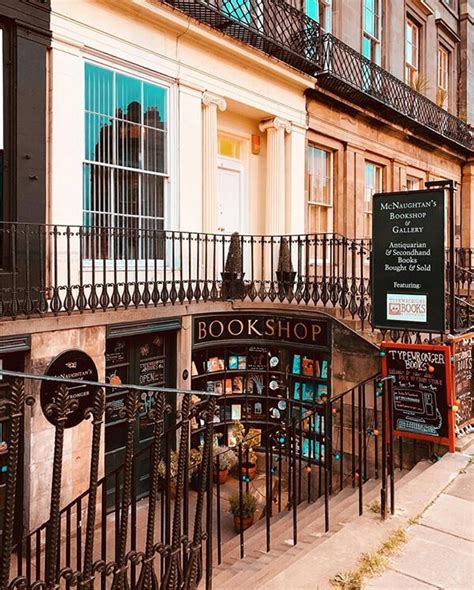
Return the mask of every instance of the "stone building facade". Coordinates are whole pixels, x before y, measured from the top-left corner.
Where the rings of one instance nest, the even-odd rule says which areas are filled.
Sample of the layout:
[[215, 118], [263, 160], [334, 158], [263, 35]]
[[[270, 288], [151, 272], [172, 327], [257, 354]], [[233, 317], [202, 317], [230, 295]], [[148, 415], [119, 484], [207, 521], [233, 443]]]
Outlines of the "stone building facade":
[[[408, 0], [400, 2], [377, 0], [313, 0], [300, 7], [273, 0], [252, 11], [247, 1], [209, 4], [209, 11], [198, 11], [194, 2], [51, 0], [50, 22], [51, 46], [42, 56], [37, 92], [43, 101], [44, 135], [37, 138], [44, 151], [35, 182], [45, 194], [33, 206], [18, 186], [16, 214], [2, 219], [3, 244], [13, 243], [10, 221], [31, 224], [18, 228], [18, 256], [8, 248], [1, 277], [2, 305], [0, 348], [3, 368], [42, 374], [54, 358], [68, 350], [81, 349], [93, 359], [101, 381], [141, 382], [147, 359], [166, 364], [153, 384], [187, 389], [192, 386], [195, 316], [257, 314], [263, 317], [317, 317], [331, 326], [329, 383], [336, 393], [376, 372], [376, 347], [359, 333], [368, 313], [347, 313], [345, 325], [339, 318], [339, 302], [317, 297], [309, 314], [307, 302], [267, 296], [228, 302], [212, 295], [213, 286], [224, 279], [224, 263], [232, 231], [245, 237], [242, 258], [246, 280], [264, 287], [273, 282], [282, 236], [289, 236], [294, 272], [318, 275], [320, 266], [339, 273], [333, 260], [316, 252], [317, 237], [339, 235], [349, 240], [370, 239], [371, 199], [373, 192], [421, 189], [425, 181], [447, 179], [458, 182], [456, 215], [457, 247], [474, 247], [474, 140], [470, 123], [474, 123], [473, 0]], [[25, 426], [23, 498], [24, 524], [30, 530], [46, 520], [50, 490], [52, 429], [37, 406]], [[67, 432], [63, 497], [66, 504], [85, 488], [83, 458], [88, 456], [89, 424]], [[111, 423], [105, 425], [104, 470], [120, 461], [120, 431]], [[362, 268], [368, 265], [364, 244], [357, 241]], [[307, 243], [316, 250], [301, 260]], [[203, 297], [203, 280], [211, 293]], [[249, 337], [237, 346], [250, 346]], [[17, 266], [23, 269], [18, 283]]]

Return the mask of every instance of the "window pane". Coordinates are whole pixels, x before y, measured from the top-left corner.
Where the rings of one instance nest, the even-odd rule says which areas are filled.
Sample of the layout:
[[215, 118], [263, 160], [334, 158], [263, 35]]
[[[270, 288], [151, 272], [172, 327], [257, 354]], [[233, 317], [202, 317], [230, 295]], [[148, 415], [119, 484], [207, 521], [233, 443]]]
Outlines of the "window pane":
[[136, 124], [117, 121], [117, 158], [116, 163], [122, 166], [134, 168], [141, 168], [142, 127]]
[[142, 123], [142, 84], [139, 80], [122, 75], [116, 74], [116, 96], [115, 101], [116, 117], [137, 123]]
[[317, 22], [319, 23], [319, 17], [320, 19], [319, 12], [319, 4], [318, 0], [307, 0], [306, 5], [306, 14]]
[[85, 144], [85, 160], [101, 162], [112, 163], [113, 159], [113, 124], [112, 119], [103, 116], [86, 113], [85, 118], [85, 127], [86, 131]]
[[166, 162], [165, 158], [166, 150], [166, 135], [163, 131], [146, 128], [144, 130], [144, 169], [148, 171], [161, 172], [166, 172]]
[[144, 83], [143, 88], [144, 100], [143, 104], [144, 120], [145, 125], [165, 130], [167, 129], [168, 116], [167, 109], [167, 90], [164, 88], [145, 83]]
[[376, 0], [364, 0], [364, 30], [372, 36], [376, 36], [375, 26], [374, 1]]
[[[143, 185], [142, 196], [142, 216], [149, 218], [158, 218], [162, 219], [164, 216], [164, 179], [160, 177], [144, 174], [142, 178]], [[150, 229], [153, 226], [149, 224]]]
[[362, 43], [362, 55], [368, 59], [371, 59], [371, 43], [370, 39], [365, 36], [363, 36]]
[[113, 112], [113, 73], [109, 71], [90, 64], [86, 64], [85, 69], [85, 107], [87, 111], [112, 116]]

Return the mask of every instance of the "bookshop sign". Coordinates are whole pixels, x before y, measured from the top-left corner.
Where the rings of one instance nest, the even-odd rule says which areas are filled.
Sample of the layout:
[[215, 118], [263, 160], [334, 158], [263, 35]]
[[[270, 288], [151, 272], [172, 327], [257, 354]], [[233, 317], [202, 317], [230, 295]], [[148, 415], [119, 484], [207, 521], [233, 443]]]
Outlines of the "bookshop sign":
[[372, 294], [374, 327], [384, 329], [393, 328], [432, 332], [445, 332], [445, 245], [445, 199], [443, 189], [405, 192], [377, 194], [373, 196]]
[[224, 340], [271, 340], [320, 346], [328, 346], [328, 321], [285, 316], [245, 314], [232, 315], [228, 314], [221, 315], [203, 316], [194, 318], [193, 333], [193, 344], [196, 345]]

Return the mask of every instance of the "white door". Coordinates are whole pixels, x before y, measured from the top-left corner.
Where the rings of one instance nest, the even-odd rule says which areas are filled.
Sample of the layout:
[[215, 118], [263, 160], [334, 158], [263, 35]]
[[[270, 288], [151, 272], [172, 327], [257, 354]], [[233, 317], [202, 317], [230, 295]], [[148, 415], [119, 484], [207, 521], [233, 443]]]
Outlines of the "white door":
[[229, 234], [235, 232], [243, 233], [243, 214], [242, 207], [243, 185], [243, 172], [241, 162], [225, 158], [218, 158], [218, 217], [217, 232]]

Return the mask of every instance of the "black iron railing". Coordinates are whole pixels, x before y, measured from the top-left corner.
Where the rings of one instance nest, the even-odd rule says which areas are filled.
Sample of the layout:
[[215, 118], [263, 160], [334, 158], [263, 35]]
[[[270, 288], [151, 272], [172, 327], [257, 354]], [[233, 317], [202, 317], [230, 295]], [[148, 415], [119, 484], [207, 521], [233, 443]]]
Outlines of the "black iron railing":
[[[252, 301], [298, 303], [302, 305], [319, 305], [340, 310], [365, 322], [370, 314], [369, 290], [370, 252], [368, 240], [351, 240], [337, 234], [278, 236], [238, 236], [233, 248], [237, 248], [238, 268], [226, 264], [232, 236], [170, 231], [153, 231], [117, 228], [86, 228], [82, 227], [11, 224], [0, 224], [0, 238], [4, 253], [3, 273], [0, 285], [0, 316], [14, 318], [78, 312], [233, 299]], [[287, 252], [285, 267], [279, 262], [282, 249]]]
[[[61, 510], [59, 504], [64, 446], [64, 421], [70, 402], [67, 386], [58, 380], [58, 391], [48, 411], [55, 423], [52, 483], [49, 520], [13, 544], [13, 516], [15, 491], [20, 472], [19, 450], [22, 418], [29, 410], [26, 406], [34, 401], [26, 397], [22, 378], [12, 383], [7, 404], [0, 407], [9, 426], [7, 439], [9, 480], [5, 494], [11, 517], [3, 523], [4, 542], [1, 549], [0, 576], [2, 588], [18, 578], [16, 587], [34, 587], [72, 586], [77, 584], [84, 589], [129, 587], [143, 590], [152, 588], [191, 589], [204, 579], [206, 588], [211, 588], [213, 572], [223, 559], [223, 539], [229, 540], [229, 489], [234, 492], [235, 559], [244, 558], [247, 533], [242, 525], [248, 511], [248, 494], [256, 496], [249, 465], [252, 452], [258, 457], [259, 481], [266, 480], [259, 488], [261, 522], [255, 522], [255, 530], [267, 552], [273, 548], [272, 529], [275, 515], [287, 512], [293, 543], [298, 544], [299, 505], [317, 503], [324, 508], [316, 524], [322, 531], [331, 529], [331, 496], [346, 487], [354, 488], [354, 502], [363, 513], [365, 484], [370, 479], [380, 480], [381, 514], [394, 507], [394, 464], [393, 441], [388, 434], [386, 393], [376, 375], [330, 400], [322, 398], [300, 418], [285, 419], [254, 435], [243, 422], [243, 440], [233, 447], [222, 449], [216, 445], [215, 432], [223, 425], [214, 423], [217, 397], [176, 391], [182, 403], [170, 426], [165, 428], [168, 409], [164, 392], [155, 391], [153, 404], [145, 410], [139, 406], [139, 387], [127, 386], [121, 418], [127, 433], [122, 465], [99, 479], [98, 464], [101, 448], [102, 422], [107, 414], [104, 392], [111, 385], [103, 383], [85, 417], [92, 420], [90, 452], [89, 485], [85, 491]], [[147, 418], [153, 429], [152, 441], [143, 450], [135, 452], [136, 422], [140, 418]], [[136, 488], [139, 465], [149, 461], [148, 497], [138, 502]], [[220, 469], [229, 453], [232, 457], [234, 484], [220, 481]], [[201, 422], [202, 443], [199, 449], [191, 449], [192, 423]]]
[[[342, 318], [359, 320], [361, 329], [371, 326], [371, 241], [349, 239], [337, 234], [321, 234], [274, 236], [233, 236], [187, 232], [47, 225], [0, 224], [0, 238], [2, 261], [0, 276], [0, 318], [38, 317], [49, 314], [55, 315], [202, 302], [213, 302], [237, 299], [250, 302], [287, 303], [303, 306], [316, 306], [337, 312]], [[471, 318], [472, 294], [474, 274], [469, 268], [457, 265], [456, 270], [456, 296], [460, 312], [458, 326], [469, 328], [464, 322]], [[455, 253], [459, 262], [471, 265], [470, 250], [460, 249]]]
[[349, 100], [364, 106], [375, 105], [379, 112], [389, 115], [391, 119], [398, 119], [400, 123], [417, 127], [422, 126], [451, 142], [474, 151], [474, 130], [463, 121], [454, 116], [373, 62], [366, 58], [349, 46], [330, 34], [323, 34], [321, 42], [321, 71], [318, 77], [318, 85], [345, 96]]
[[265, 0], [258, 2], [247, 0], [162, 0], [167, 4], [220, 31], [244, 43], [252, 46], [308, 74], [315, 74], [318, 67], [319, 52], [318, 52], [321, 30], [317, 22], [289, 4], [281, 0]]
[[474, 135], [471, 127], [424, 96], [329, 33], [323, 34], [318, 23], [296, 8], [281, 0], [265, 0], [259, 3], [248, 0], [162, 0], [167, 4], [228, 35], [284, 62], [305, 73], [318, 77], [318, 85], [344, 96], [349, 100], [365, 107], [372, 105], [380, 112], [399, 123], [417, 129], [421, 127], [436, 138], [443, 137], [445, 141], [474, 151]]

